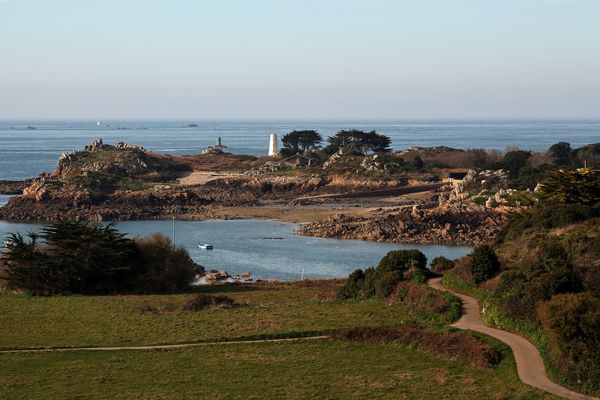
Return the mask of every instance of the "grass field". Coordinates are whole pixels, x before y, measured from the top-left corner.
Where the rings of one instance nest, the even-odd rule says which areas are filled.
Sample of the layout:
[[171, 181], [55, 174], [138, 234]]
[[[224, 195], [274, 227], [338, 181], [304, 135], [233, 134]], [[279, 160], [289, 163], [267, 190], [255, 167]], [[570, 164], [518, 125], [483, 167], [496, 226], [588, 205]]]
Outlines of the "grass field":
[[[318, 298], [331, 295], [332, 284], [301, 287], [297, 285], [260, 285], [242, 288], [231, 287], [209, 288], [210, 292], [227, 295], [245, 306], [229, 309], [206, 310], [199, 312], [182, 312], [178, 308], [194, 294], [159, 296], [68, 296], [40, 297], [6, 294], [0, 296], [0, 348], [114, 345], [135, 345], [172, 343], [223, 339], [262, 335], [325, 331], [356, 326], [394, 326], [411, 319], [400, 307], [384, 306], [376, 301], [366, 302], [341, 302], [323, 301]], [[142, 312], [149, 306], [156, 309], [155, 313]]]
[[[187, 349], [171, 350], [0, 354], [0, 399], [280, 399], [556, 399], [522, 384], [517, 377], [512, 356], [502, 344], [491, 342], [502, 352], [503, 360], [492, 369], [480, 370], [469, 368], [456, 361], [441, 359], [396, 343], [376, 344], [360, 344], [323, 339], [317, 340], [273, 343], [217, 344]], [[394, 326], [413, 320], [400, 306], [377, 302], [343, 302], [331, 301], [337, 282], [316, 282], [307, 284], [265, 284], [248, 287], [220, 287], [204, 289], [212, 293], [229, 295], [244, 306], [238, 308], [183, 312], [179, 307], [194, 294], [163, 296], [72, 296], [38, 297], [9, 294], [0, 295], [0, 348], [32, 347], [133, 345], [228, 339], [269, 334], [303, 333], [359, 326]]]
[[234, 345], [222, 345], [184, 350], [92, 353], [28, 354], [0, 355], [0, 398], [7, 399], [278, 399], [526, 399], [556, 399], [519, 383], [516, 376], [512, 358], [504, 347], [504, 360], [492, 370], [469, 369], [455, 362], [442, 360], [395, 344], [353, 344], [328, 340], [302, 342]]

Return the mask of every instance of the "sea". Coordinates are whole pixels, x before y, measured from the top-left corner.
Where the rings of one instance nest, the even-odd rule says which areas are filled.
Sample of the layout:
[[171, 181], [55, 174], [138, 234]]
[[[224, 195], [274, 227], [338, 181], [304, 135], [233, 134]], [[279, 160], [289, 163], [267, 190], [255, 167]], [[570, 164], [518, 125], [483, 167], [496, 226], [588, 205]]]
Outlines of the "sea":
[[525, 150], [541, 151], [560, 141], [570, 142], [573, 147], [600, 142], [600, 120], [414, 120], [390, 121], [386, 120], [338, 121], [134, 121], [41, 121], [29, 120], [9, 121], [0, 121], [0, 180], [19, 180], [33, 177], [44, 171], [52, 171], [61, 153], [77, 150], [97, 139], [110, 143], [121, 141], [142, 146], [151, 151], [176, 155], [197, 154], [209, 145], [214, 145], [219, 136], [229, 152], [259, 156], [268, 154], [269, 133], [277, 133], [279, 137], [292, 130], [315, 129], [326, 138], [343, 129], [373, 130], [391, 137], [393, 148], [398, 150], [416, 146], [447, 146], [464, 149], [479, 148], [504, 150], [507, 146], [516, 146]]
[[[174, 238], [175, 243], [185, 247], [195, 261], [208, 269], [225, 270], [232, 274], [251, 273], [251, 278], [260, 279], [293, 280], [304, 278], [322, 278], [345, 277], [358, 268], [364, 268], [377, 265], [380, 259], [391, 250], [416, 248], [423, 252], [429, 260], [441, 255], [454, 259], [468, 254], [472, 248], [461, 246], [423, 245], [382, 243], [352, 240], [341, 240], [300, 236], [296, 234], [299, 226], [295, 224], [277, 221], [263, 220], [210, 220], [206, 221], [136, 221], [116, 222], [115, 227], [130, 237], [146, 236], [154, 232], [159, 232]], [[5, 239], [9, 233], [18, 232], [22, 234], [40, 229], [43, 225], [39, 224], [29, 224], [0, 221], [0, 238]], [[203, 250], [198, 247], [198, 243], [209, 243], [214, 246], [214, 250]]]

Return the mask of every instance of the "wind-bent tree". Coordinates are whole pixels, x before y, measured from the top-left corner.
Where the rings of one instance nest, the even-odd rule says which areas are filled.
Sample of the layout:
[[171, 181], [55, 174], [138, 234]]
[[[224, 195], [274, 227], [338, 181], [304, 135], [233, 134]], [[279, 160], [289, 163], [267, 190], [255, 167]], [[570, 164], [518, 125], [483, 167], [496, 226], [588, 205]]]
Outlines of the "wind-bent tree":
[[323, 139], [317, 131], [313, 130], [295, 130], [285, 134], [282, 138], [282, 142], [284, 146], [284, 153], [291, 154], [301, 153], [306, 154], [310, 153], [313, 149], [317, 148], [321, 144]]
[[341, 130], [334, 136], [327, 139], [328, 143], [326, 150], [327, 153], [332, 154], [341, 149], [345, 149], [357, 154], [367, 155], [370, 151], [376, 153], [389, 152], [390, 150], [391, 139], [387, 136], [379, 134], [374, 131], [367, 132], [354, 129], [352, 130]]

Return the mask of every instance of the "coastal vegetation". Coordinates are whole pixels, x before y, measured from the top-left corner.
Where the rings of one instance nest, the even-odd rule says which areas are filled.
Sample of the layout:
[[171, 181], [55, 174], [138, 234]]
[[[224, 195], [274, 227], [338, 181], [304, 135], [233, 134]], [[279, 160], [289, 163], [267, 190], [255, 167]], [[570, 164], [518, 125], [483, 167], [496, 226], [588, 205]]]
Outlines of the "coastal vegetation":
[[6, 248], [0, 255], [0, 267], [3, 271], [10, 290], [22, 290], [35, 295], [79, 294], [150, 293], [172, 293], [187, 290], [198, 268], [184, 248], [174, 246], [169, 239], [159, 234], [155, 234], [148, 238], [140, 238], [130, 239], [110, 225], [103, 225], [96, 223], [63, 220], [49, 225], [41, 229], [39, 233], [31, 232], [24, 236], [18, 233], [10, 234], [6, 242]]
[[338, 292], [338, 298], [344, 300], [363, 300], [375, 297], [382, 299], [386, 298], [391, 294], [401, 281], [406, 280], [413, 280], [423, 284], [426, 273], [425, 269], [427, 260], [423, 253], [417, 250], [399, 250], [392, 251], [382, 258], [376, 268], [371, 267], [364, 270], [358, 269], [351, 273], [346, 283]]
[[295, 130], [285, 134], [282, 138], [282, 143], [284, 147], [281, 151], [281, 156], [290, 156], [299, 153], [308, 154], [319, 147], [323, 140], [321, 135], [316, 130], [303, 130], [299, 131]]
[[367, 155], [371, 152], [376, 153], [383, 153], [391, 151], [390, 147], [391, 143], [391, 139], [385, 135], [379, 134], [375, 131], [369, 131], [369, 132], [353, 129], [351, 130], [341, 130], [327, 139], [328, 145], [324, 150], [328, 154], [332, 154], [338, 151], [348, 151], [354, 154], [363, 155]]
[[[457, 262], [455, 267], [446, 273], [445, 284], [479, 297], [485, 310], [484, 317], [489, 324], [515, 331], [528, 337], [539, 347], [552, 373], [557, 380], [591, 394], [600, 394], [600, 303], [597, 296], [600, 283], [600, 254], [598, 245], [600, 234], [600, 219], [597, 189], [600, 185], [600, 175], [597, 169], [560, 170], [550, 173], [540, 184], [540, 196], [537, 204], [511, 216], [493, 242], [486, 250], [487, 256], [483, 258], [477, 248], [470, 256]], [[560, 146], [554, 150], [559, 154], [563, 163], [568, 161], [562, 152], [567, 146]], [[490, 273], [481, 274], [482, 266], [488, 266]]]

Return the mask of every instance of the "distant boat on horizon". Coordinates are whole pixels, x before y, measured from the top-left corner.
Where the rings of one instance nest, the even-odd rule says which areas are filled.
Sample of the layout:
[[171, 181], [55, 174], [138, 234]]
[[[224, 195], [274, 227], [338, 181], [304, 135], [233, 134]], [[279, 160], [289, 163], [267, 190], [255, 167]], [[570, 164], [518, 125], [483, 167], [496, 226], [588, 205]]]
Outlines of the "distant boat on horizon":
[[192, 127], [194, 128], [199, 126], [194, 122], [186, 126], [188, 127]]

